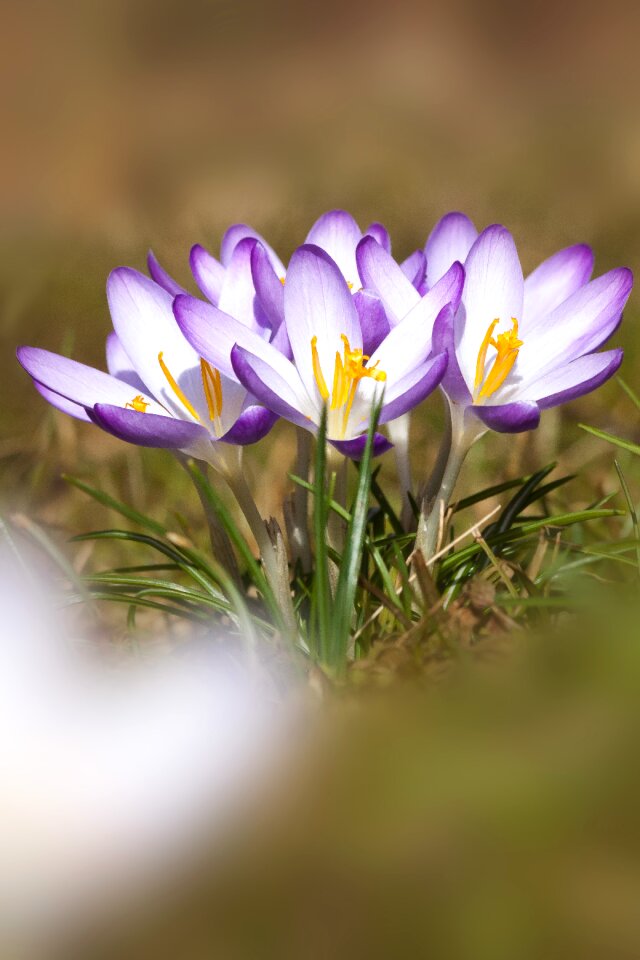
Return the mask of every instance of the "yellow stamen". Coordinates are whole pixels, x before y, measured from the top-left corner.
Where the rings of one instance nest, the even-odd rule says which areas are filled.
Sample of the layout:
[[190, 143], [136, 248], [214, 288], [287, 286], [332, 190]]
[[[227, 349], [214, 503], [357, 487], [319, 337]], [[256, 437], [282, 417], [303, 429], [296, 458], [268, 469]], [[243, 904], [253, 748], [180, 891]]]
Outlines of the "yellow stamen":
[[314, 376], [321, 396], [324, 403], [329, 397], [329, 391], [327, 387], [321, 367], [317, 347], [317, 337], [314, 336], [311, 340], [312, 363]]
[[350, 291], [353, 290], [354, 285], [352, 282], [348, 281], [347, 280], [347, 285]]
[[283, 286], [285, 285], [285, 279], [287, 279], [283, 276], [279, 278], [280, 281]]
[[[511, 371], [514, 365], [523, 342], [518, 337], [518, 322], [516, 318], [512, 318], [512, 329], [500, 334], [494, 340], [493, 333], [500, 320], [495, 319], [490, 325], [480, 347], [477, 360], [474, 388], [474, 401], [479, 402], [494, 394], [504, 382]], [[489, 371], [485, 377], [485, 367], [487, 354], [489, 346], [493, 346], [497, 352]]]
[[163, 359], [163, 352], [158, 353], [158, 361], [161, 367], [162, 371], [170, 386], [180, 401], [191, 415], [200, 422], [202, 421], [194, 407], [188, 399], [169, 370]]
[[211, 421], [219, 420], [222, 412], [223, 400], [221, 379], [219, 370], [213, 368], [209, 362], [201, 358], [200, 362], [203, 387]]
[[342, 357], [338, 350], [335, 356], [332, 390], [330, 395], [321, 367], [317, 347], [317, 337], [313, 337], [311, 341], [312, 360], [314, 376], [321, 396], [324, 402], [330, 399], [330, 410], [342, 410], [341, 430], [344, 437], [359, 382], [364, 378], [370, 378], [383, 383], [386, 379], [386, 372], [377, 369], [378, 362], [371, 367], [366, 366], [369, 356], [363, 354], [361, 349], [351, 349], [348, 337], [344, 333], [341, 337], [344, 347]]
[[137, 412], [145, 413], [146, 409], [149, 405], [149, 402], [145, 401], [142, 395], [139, 394], [134, 397], [132, 401], [125, 404], [125, 409], [129, 408], [134, 410]]

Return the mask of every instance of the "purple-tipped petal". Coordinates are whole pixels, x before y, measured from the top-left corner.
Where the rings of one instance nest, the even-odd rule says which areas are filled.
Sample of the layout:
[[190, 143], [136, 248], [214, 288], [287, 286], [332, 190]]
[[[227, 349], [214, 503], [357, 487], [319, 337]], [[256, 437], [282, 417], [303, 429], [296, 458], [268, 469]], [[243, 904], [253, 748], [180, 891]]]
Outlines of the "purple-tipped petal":
[[360, 278], [363, 286], [377, 294], [383, 302], [390, 323], [394, 326], [404, 318], [420, 300], [420, 296], [410, 280], [405, 275], [402, 269], [390, 255], [371, 237], [365, 237], [357, 246], [356, 257]]
[[396, 419], [414, 408], [429, 396], [441, 382], [447, 368], [447, 353], [441, 353], [416, 370], [407, 378], [404, 391], [389, 402], [383, 402], [379, 423], [383, 424]]
[[278, 276], [275, 271], [266, 250], [260, 243], [256, 242], [253, 248], [251, 256], [251, 270], [256, 296], [265, 314], [272, 329], [277, 330], [284, 321], [284, 275]]
[[501, 433], [519, 433], [537, 428], [540, 418], [540, 410], [536, 402], [524, 401], [516, 402], [498, 405], [472, 405], [468, 409], [474, 413], [488, 428]]
[[594, 390], [609, 379], [619, 368], [623, 359], [623, 349], [616, 349], [609, 351], [583, 356], [541, 378], [527, 387], [526, 393], [531, 399], [535, 398], [540, 409], [546, 409], [579, 397]]
[[190, 266], [196, 283], [203, 294], [212, 304], [217, 304], [219, 299], [225, 276], [225, 267], [200, 244], [195, 244], [190, 251]]
[[278, 276], [284, 276], [286, 271], [282, 262], [273, 249], [267, 242], [261, 234], [245, 224], [235, 224], [228, 228], [223, 237], [221, 244], [221, 262], [226, 267], [230, 261], [236, 247], [244, 238], [250, 238], [259, 241], [266, 250], [273, 266]]
[[258, 241], [252, 238], [244, 238], [236, 246], [228, 263], [217, 304], [218, 308], [238, 320], [246, 326], [256, 331], [268, 325], [265, 313], [256, 303], [256, 295], [252, 273], [252, 253]]
[[[291, 380], [287, 381], [261, 357], [236, 344], [231, 353], [231, 359], [235, 373], [241, 384], [266, 407], [274, 413], [308, 430], [315, 431], [315, 426], [310, 419], [298, 406], [296, 398], [291, 388]], [[291, 363], [291, 379], [295, 379], [298, 375]]]
[[275, 349], [288, 359], [291, 360], [292, 356], [292, 352], [287, 330], [286, 323], [282, 322], [274, 332], [269, 342]]
[[559, 306], [569, 297], [590, 280], [594, 263], [594, 257], [590, 246], [579, 244], [559, 251], [539, 265], [524, 281], [524, 301], [521, 331], [525, 337], [542, 321], [546, 320], [549, 314]]
[[362, 237], [362, 232], [353, 217], [347, 212], [343, 210], [333, 210], [323, 215], [315, 222], [306, 238], [305, 243], [317, 246], [326, 252], [337, 265], [343, 276], [346, 280], [355, 286], [358, 278], [358, 273], [355, 258], [355, 249]]
[[220, 440], [237, 445], [249, 445], [255, 443], [265, 437], [278, 419], [278, 415], [260, 405], [251, 405], [244, 410], [233, 426]]
[[386, 228], [380, 223], [374, 222], [366, 229], [365, 234], [371, 236], [389, 253], [391, 252], [391, 242], [389, 234]]
[[242, 346], [252, 354], [261, 357], [278, 375], [283, 397], [295, 407], [306, 410], [310, 403], [308, 396], [293, 365], [279, 350], [233, 318], [225, 314], [217, 308], [191, 297], [177, 297], [174, 302], [174, 310], [178, 324], [184, 335], [198, 353], [226, 376], [237, 380], [231, 354], [235, 344]]
[[[351, 440], [342, 441], [330, 440], [331, 444], [342, 454], [355, 461], [361, 460], [365, 450], [368, 435], [364, 434]], [[375, 433], [373, 440], [373, 456], [376, 457], [381, 455], [391, 449], [393, 445], [383, 434]]]
[[[83, 407], [90, 408], [97, 402], [110, 403], [122, 406], [133, 399], [133, 390], [128, 384], [92, 367], [39, 348], [29, 347], [20, 347], [17, 352], [18, 360], [31, 377], [46, 388]], [[152, 400], [147, 393], [145, 399]]]
[[187, 293], [187, 291], [164, 270], [151, 250], [148, 250], [147, 261], [148, 269], [152, 279], [160, 286], [173, 296]]
[[155, 398], [178, 417], [189, 417], [185, 407], [165, 376], [158, 355], [163, 354], [163, 361], [187, 398], [204, 420], [208, 417], [208, 409], [204, 395], [199, 357], [185, 339], [176, 323], [173, 311], [173, 297], [150, 279], [131, 268], [123, 267], [112, 271], [107, 283], [107, 295], [114, 328], [122, 345], [134, 368]]
[[452, 212], [441, 218], [432, 231], [425, 246], [425, 251], [427, 263], [426, 281], [429, 288], [445, 274], [453, 262], [458, 261], [464, 264], [472, 246], [478, 236], [478, 232], [471, 220], [463, 214], [458, 212]]
[[236, 376], [245, 389], [270, 410], [282, 417], [308, 430], [314, 429], [310, 415], [315, 412], [308, 399], [300, 400], [301, 383], [297, 392], [294, 386], [298, 375], [294, 366], [286, 360], [290, 368], [289, 377], [282, 377], [282, 370], [275, 369], [263, 358], [237, 344], [231, 352], [231, 361]]
[[[317, 351], [320, 365], [326, 381], [332, 381], [336, 352], [343, 350], [342, 334], [346, 336], [353, 350], [362, 348], [362, 335], [358, 315], [347, 283], [332, 258], [323, 249], [307, 244], [298, 248], [292, 256], [285, 284], [285, 315], [290, 343], [300, 377], [311, 397], [317, 395], [317, 389], [313, 366], [311, 341], [317, 337]], [[376, 241], [371, 242], [380, 248]]]
[[370, 357], [390, 331], [389, 323], [383, 306], [379, 298], [370, 291], [362, 290], [353, 295], [353, 301], [359, 316], [360, 324], [362, 330], [363, 352]]
[[124, 350], [118, 338], [116, 333], [112, 331], [107, 337], [106, 346], [106, 358], [107, 368], [110, 375], [119, 379], [130, 385], [135, 390], [143, 394], [146, 392], [146, 388], [137, 373], [134, 369], [130, 359]]
[[414, 287], [420, 292], [424, 284], [426, 275], [426, 258], [423, 250], [416, 250], [400, 264], [401, 270]]
[[33, 385], [40, 395], [51, 405], [62, 412], [75, 418], [87, 422], [92, 422], [85, 408], [56, 393], [35, 380], [33, 380]]
[[386, 393], [388, 401], [395, 396], [397, 387], [401, 388], [405, 377], [424, 362], [432, 351], [432, 336], [435, 323], [442, 309], [450, 305], [455, 309], [458, 303], [464, 282], [464, 270], [460, 264], [454, 264], [449, 271], [418, 303], [402, 322], [395, 326], [372, 356], [369, 365], [378, 364], [380, 370], [386, 373]]
[[95, 422], [108, 432], [121, 439], [138, 446], [186, 450], [205, 442], [210, 443], [210, 435], [204, 427], [196, 423], [150, 413], [142, 413], [116, 406], [96, 403], [92, 411]]
[[455, 311], [450, 307], [442, 310], [438, 316], [434, 325], [432, 347], [434, 353], [446, 352], [448, 356], [447, 367], [441, 385], [444, 392], [453, 402], [464, 405], [470, 404], [472, 400], [471, 394], [462, 375], [458, 364], [455, 345]]
[[620, 322], [622, 312], [630, 294], [633, 282], [632, 272], [626, 268], [617, 268], [581, 287], [550, 314], [545, 320], [540, 322], [521, 349], [514, 370], [525, 383], [557, 367], [559, 362], [567, 363], [582, 355], [595, 351], [614, 333]]
[[521, 319], [522, 313], [524, 283], [522, 270], [513, 238], [506, 228], [494, 224], [482, 232], [471, 248], [465, 264], [466, 277], [460, 315], [456, 319], [457, 352], [460, 369], [468, 385], [474, 383], [478, 353], [489, 326], [494, 319], [500, 319], [502, 328], [507, 329], [511, 327], [511, 318]]

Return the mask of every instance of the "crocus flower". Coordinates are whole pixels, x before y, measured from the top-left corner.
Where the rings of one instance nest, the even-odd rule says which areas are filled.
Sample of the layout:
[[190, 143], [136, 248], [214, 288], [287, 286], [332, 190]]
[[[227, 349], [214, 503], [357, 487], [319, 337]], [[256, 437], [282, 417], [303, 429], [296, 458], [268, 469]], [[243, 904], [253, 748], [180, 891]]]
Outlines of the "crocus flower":
[[25, 346], [18, 349], [18, 359], [33, 379], [38, 390], [55, 406], [80, 419], [93, 421], [110, 433], [135, 444], [179, 450], [210, 462], [217, 462], [216, 443], [220, 440], [240, 445], [254, 442], [267, 433], [276, 418], [272, 413], [256, 403], [234, 377], [230, 379], [197, 354], [181, 333], [173, 318], [173, 296], [152, 280], [129, 268], [118, 268], [110, 275], [107, 285], [107, 295], [114, 328], [107, 345], [108, 373], [39, 348]]
[[[372, 223], [363, 233], [356, 221], [347, 211], [336, 209], [323, 214], [314, 224], [306, 237], [305, 244], [312, 245], [325, 251], [337, 266], [351, 291], [360, 322], [365, 353], [372, 353], [379, 345], [389, 331], [390, 324], [379, 298], [374, 291], [366, 289], [367, 285], [360, 282], [356, 253], [359, 244], [365, 238], [382, 249], [391, 260], [391, 242], [386, 228], [381, 223]], [[253, 277], [257, 298], [270, 318], [273, 325], [277, 328], [284, 318], [284, 286], [286, 282], [286, 272], [279, 273], [267, 249], [258, 243], [253, 252]], [[400, 265], [393, 263], [410, 285], [419, 286], [423, 283], [426, 265], [423, 251], [417, 251]]]
[[617, 328], [632, 287], [632, 273], [626, 268], [614, 269], [592, 281], [593, 254], [586, 245], [572, 246], [547, 259], [525, 281], [514, 241], [504, 226], [490, 226], [473, 241], [465, 261], [465, 287], [453, 325], [439, 327], [434, 334], [435, 349], [449, 351], [449, 364], [441, 385], [450, 402], [453, 432], [449, 466], [443, 480], [447, 499], [469, 445], [488, 428], [508, 434], [532, 429], [538, 426], [541, 411], [592, 391], [611, 377], [622, 363], [622, 349], [597, 352]]
[[[389, 422], [417, 404], [438, 385], [447, 366], [446, 351], [432, 351], [432, 329], [437, 318], [445, 326], [453, 308], [457, 308], [463, 284], [463, 271], [459, 264], [453, 265], [446, 275], [384, 339], [370, 357], [364, 352], [362, 323], [347, 281], [338, 265], [322, 248], [306, 243], [292, 257], [284, 288], [284, 317], [292, 352], [292, 361], [220, 309], [191, 297], [177, 296], [174, 307], [181, 330], [197, 352], [227, 376], [233, 375], [268, 408], [308, 431], [317, 431], [325, 404], [328, 409], [328, 439], [340, 450], [355, 459], [361, 454], [373, 403], [384, 392], [380, 423]], [[385, 437], [376, 437], [376, 453], [389, 447]]]

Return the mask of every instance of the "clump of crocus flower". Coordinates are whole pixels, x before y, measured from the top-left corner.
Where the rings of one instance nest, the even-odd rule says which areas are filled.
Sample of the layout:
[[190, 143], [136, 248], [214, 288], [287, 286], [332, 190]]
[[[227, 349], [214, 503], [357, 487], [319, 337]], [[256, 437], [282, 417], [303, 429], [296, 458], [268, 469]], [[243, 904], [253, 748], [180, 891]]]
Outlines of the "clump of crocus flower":
[[[108, 374], [35, 347], [20, 347], [17, 356], [43, 396], [61, 410], [135, 444], [168, 448], [210, 464], [232, 483], [259, 543], [264, 562], [284, 594], [290, 590], [285, 561], [271, 556], [275, 527], [267, 534], [247, 487], [236, 448], [263, 440], [279, 416], [299, 428], [299, 473], [308, 472], [309, 436], [322, 432], [336, 452], [357, 461], [363, 454], [374, 409], [380, 430], [372, 438], [372, 453], [381, 455], [395, 443], [399, 448], [398, 467], [405, 500], [404, 521], [410, 528], [409, 414], [439, 386], [446, 400], [450, 425], [419, 521], [416, 544], [428, 560], [435, 551], [449, 500], [468, 447], [489, 429], [509, 434], [537, 428], [542, 411], [595, 389], [613, 375], [622, 361], [622, 349], [599, 350], [618, 326], [633, 283], [630, 271], [619, 267], [591, 281], [593, 254], [585, 244], [561, 250], [524, 278], [514, 240], [505, 227], [492, 225], [480, 233], [464, 214], [449, 213], [433, 229], [425, 245], [401, 263], [393, 259], [388, 231], [376, 222], [363, 231], [349, 213], [339, 210], [322, 215], [286, 264], [261, 235], [245, 225], [234, 225], [224, 235], [219, 261], [200, 245], [192, 247], [190, 262], [200, 296], [189, 294], [149, 255], [150, 278], [124, 266], [112, 272], [106, 289], [114, 327], [107, 343]], [[297, 536], [306, 537], [306, 517], [297, 516]]]

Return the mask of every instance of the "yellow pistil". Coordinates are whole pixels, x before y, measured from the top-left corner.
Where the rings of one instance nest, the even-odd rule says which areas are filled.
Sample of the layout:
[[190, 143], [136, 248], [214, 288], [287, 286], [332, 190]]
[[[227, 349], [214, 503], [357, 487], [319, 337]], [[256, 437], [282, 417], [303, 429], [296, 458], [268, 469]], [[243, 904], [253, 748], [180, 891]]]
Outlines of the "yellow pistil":
[[222, 413], [223, 403], [222, 384], [219, 370], [215, 368], [207, 361], [201, 358], [200, 362], [202, 381], [210, 418], [215, 424], [217, 433], [221, 434], [221, 425], [220, 418]]
[[[493, 320], [488, 328], [479, 350], [477, 361], [474, 388], [474, 402], [480, 402], [494, 394], [504, 382], [514, 365], [523, 342], [518, 337], [518, 322], [516, 318], [511, 318], [512, 329], [493, 337], [493, 333], [500, 319]], [[494, 347], [497, 353], [487, 375], [484, 374], [487, 354], [489, 346]]]
[[142, 395], [139, 394], [134, 397], [132, 401], [125, 404], [125, 409], [129, 408], [134, 410], [137, 412], [145, 413], [148, 406], [149, 406], [149, 402], [145, 401]]
[[201, 423], [201, 419], [196, 410], [186, 396], [169, 370], [163, 359], [163, 352], [158, 353], [158, 361], [161, 367], [163, 373], [173, 391], [180, 401], [191, 415], [193, 417]]
[[332, 390], [330, 395], [321, 367], [317, 347], [317, 337], [313, 337], [311, 341], [312, 363], [314, 375], [319, 392], [324, 402], [330, 400], [330, 411], [342, 410], [341, 435], [344, 437], [359, 382], [364, 378], [370, 378], [383, 383], [386, 379], [386, 372], [377, 369], [377, 363], [372, 367], [365, 366], [370, 357], [363, 354], [362, 349], [351, 349], [347, 336], [343, 334], [341, 338], [344, 346], [342, 355], [336, 350], [333, 378]]

